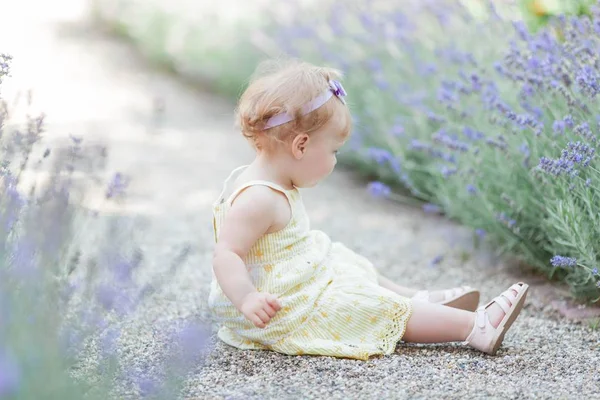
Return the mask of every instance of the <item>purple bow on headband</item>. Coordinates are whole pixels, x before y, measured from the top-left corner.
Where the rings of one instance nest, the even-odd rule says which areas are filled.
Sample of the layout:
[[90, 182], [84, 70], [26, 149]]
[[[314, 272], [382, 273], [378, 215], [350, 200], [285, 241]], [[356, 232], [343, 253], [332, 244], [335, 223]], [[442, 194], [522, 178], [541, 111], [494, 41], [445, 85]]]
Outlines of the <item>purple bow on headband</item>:
[[337, 97], [345, 104], [346, 104], [345, 100], [344, 98], [347, 94], [340, 82], [335, 80], [330, 80], [329, 83], [330, 88], [333, 93]]
[[[340, 82], [335, 80], [329, 80], [329, 90], [322, 94], [305, 105], [302, 110], [302, 115], [305, 115], [317, 109], [323, 105], [334, 95], [344, 104], [347, 104], [344, 98], [347, 94]], [[267, 122], [264, 129], [272, 128], [284, 124], [293, 120], [295, 117], [287, 113], [283, 113], [271, 117]]]

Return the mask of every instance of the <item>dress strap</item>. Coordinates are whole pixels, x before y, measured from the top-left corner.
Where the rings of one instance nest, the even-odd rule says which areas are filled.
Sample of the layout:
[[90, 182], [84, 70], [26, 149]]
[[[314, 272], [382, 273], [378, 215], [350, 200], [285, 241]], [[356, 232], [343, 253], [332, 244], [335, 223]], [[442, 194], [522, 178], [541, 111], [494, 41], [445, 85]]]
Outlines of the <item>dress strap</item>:
[[257, 185], [267, 186], [274, 190], [278, 191], [284, 194], [290, 203], [291, 206], [292, 202], [292, 199], [289, 193], [290, 191], [275, 183], [269, 181], [263, 180], [252, 180], [245, 183], [238, 188], [231, 194], [227, 200], [227, 204], [230, 206], [235, 199], [241, 192], [249, 187]]
[[216, 204], [219, 202], [223, 203], [223, 197], [227, 189], [229, 183], [234, 177], [238, 172], [248, 167], [248, 165], [243, 165], [234, 169], [229, 175], [224, 182], [222, 190], [218, 198], [218, 200]]

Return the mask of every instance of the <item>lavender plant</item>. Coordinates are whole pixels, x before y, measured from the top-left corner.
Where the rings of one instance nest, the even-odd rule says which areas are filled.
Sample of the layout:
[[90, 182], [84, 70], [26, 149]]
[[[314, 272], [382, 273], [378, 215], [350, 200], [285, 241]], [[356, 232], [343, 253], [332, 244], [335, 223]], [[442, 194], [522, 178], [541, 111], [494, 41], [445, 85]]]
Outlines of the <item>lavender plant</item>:
[[[345, 83], [356, 120], [353, 135], [340, 161], [378, 180], [367, 187], [373, 194], [421, 204], [425, 212], [444, 213], [473, 228], [476, 238], [491, 240], [501, 252], [516, 256], [554, 278], [568, 282], [575, 296], [592, 301], [600, 299], [598, 268], [600, 248], [598, 217], [598, 162], [595, 154], [599, 127], [595, 110], [600, 66], [595, 55], [599, 47], [600, 17], [596, 9], [578, 16], [548, 18], [549, 25], [531, 34], [522, 22], [513, 22], [515, 13], [489, 4], [474, 14], [473, 2], [430, 0], [397, 3], [381, 0], [329, 0], [310, 6], [273, 2], [263, 13], [262, 28], [237, 40], [238, 50], [219, 63], [236, 67], [236, 74], [220, 73], [221, 79], [230, 81], [229, 88], [241, 87], [256, 65], [254, 60], [284, 54], [340, 68], [346, 73]], [[186, 71], [203, 71], [191, 59]], [[210, 56], [198, 48], [193, 51], [203, 61]], [[238, 62], [240, 54], [255, 51], [245, 62]], [[412, 199], [399, 195], [405, 188]], [[226, 90], [227, 94], [236, 95], [239, 91]]]
[[[402, 183], [415, 197], [438, 206], [448, 215], [476, 229], [479, 236], [487, 235], [506, 253], [515, 254], [528, 263], [568, 283], [576, 296], [597, 301], [600, 295], [597, 270], [600, 256], [599, 200], [597, 191], [600, 167], [596, 155], [600, 117], [596, 113], [600, 66], [595, 55], [600, 47], [600, 13], [594, 8], [593, 17], [562, 17], [536, 34], [529, 33], [522, 23], [508, 23], [491, 9], [488, 20], [475, 21], [460, 6], [425, 3], [411, 15], [397, 9], [377, 8], [373, 1], [367, 13], [336, 1], [329, 11], [326, 32], [318, 32], [309, 26], [324, 26], [300, 15], [292, 28], [280, 27], [281, 46], [290, 54], [321, 63], [333, 64], [345, 69], [358, 125], [347, 157], [349, 161], [369, 169], [385, 181]], [[379, 195], [391, 195], [390, 189], [380, 183], [369, 188]], [[563, 33], [564, 40], [554, 35], [558, 31]]]
[[[114, 385], [128, 385], [147, 398], [174, 398], [181, 388], [182, 380], [191, 369], [200, 366], [208, 332], [203, 325], [190, 321], [184, 326], [178, 321], [167, 327], [172, 338], [168, 350], [170, 355], [159, 374], [133, 373], [120, 361], [118, 341], [125, 323], [135, 318], [136, 308], [160, 286], [153, 280], [140, 287], [134, 276], [143, 263], [143, 255], [132, 240], [131, 232], [136, 228], [122, 218], [107, 218], [80, 205], [89, 181], [77, 177], [76, 172], [90, 161], [82, 139], [74, 137], [65, 149], [44, 149], [39, 146], [43, 131], [43, 117], [29, 117], [23, 125], [11, 121], [11, 113], [6, 102], [0, 100], [0, 242], [0, 399], [54, 398], [67, 399], [94, 399], [121, 398]], [[110, 200], [123, 195], [127, 185], [122, 175], [116, 174], [108, 186], [105, 197]], [[49, 169], [48, 180], [40, 183], [27, 178], [37, 168]], [[0, 54], [0, 83], [9, 71], [10, 56]], [[84, 361], [94, 366], [91, 371], [81, 372]]]

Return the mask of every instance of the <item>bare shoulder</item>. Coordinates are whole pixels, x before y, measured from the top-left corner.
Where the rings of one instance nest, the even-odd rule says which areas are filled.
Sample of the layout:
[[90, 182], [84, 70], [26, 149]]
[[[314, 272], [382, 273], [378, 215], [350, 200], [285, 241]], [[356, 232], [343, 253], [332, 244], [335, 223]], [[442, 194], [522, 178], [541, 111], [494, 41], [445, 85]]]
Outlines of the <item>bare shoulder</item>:
[[237, 218], [242, 218], [247, 221], [260, 225], [267, 224], [269, 232], [283, 228], [287, 224], [291, 213], [289, 204], [285, 194], [264, 185], [253, 185], [243, 190], [233, 199], [230, 213]]
[[246, 188], [239, 193], [232, 201], [232, 206], [235, 205], [238, 207], [252, 207], [263, 208], [272, 206], [278, 203], [283, 195], [267, 186], [261, 185], [254, 185]]
[[261, 185], [253, 185], [241, 191], [232, 201], [232, 211], [235, 209], [254, 214], [267, 215], [272, 214], [283, 198], [285, 201], [285, 195], [274, 190], [267, 186]]

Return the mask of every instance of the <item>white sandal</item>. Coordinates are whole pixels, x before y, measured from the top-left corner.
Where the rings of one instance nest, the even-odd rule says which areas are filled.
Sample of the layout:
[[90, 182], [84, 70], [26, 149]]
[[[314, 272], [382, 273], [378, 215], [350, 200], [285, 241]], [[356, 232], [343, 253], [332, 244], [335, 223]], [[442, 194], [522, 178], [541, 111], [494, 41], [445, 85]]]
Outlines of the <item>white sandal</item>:
[[443, 291], [443, 300], [434, 302], [430, 300], [430, 292], [426, 290], [418, 291], [412, 298], [412, 299], [434, 303], [469, 311], [475, 311], [479, 304], [480, 296], [480, 292], [477, 290], [468, 286], [463, 286], [458, 288], [448, 289]]
[[[484, 306], [479, 307], [476, 312], [476, 320], [473, 329], [467, 338], [464, 343], [474, 348], [491, 355], [495, 355], [503, 340], [505, 334], [520, 313], [524, 304], [529, 287], [527, 284], [520, 282], [513, 285], [507, 290]], [[506, 313], [496, 328], [490, 323], [486, 309], [495, 302]], [[516, 295], [512, 292], [516, 291]]]

